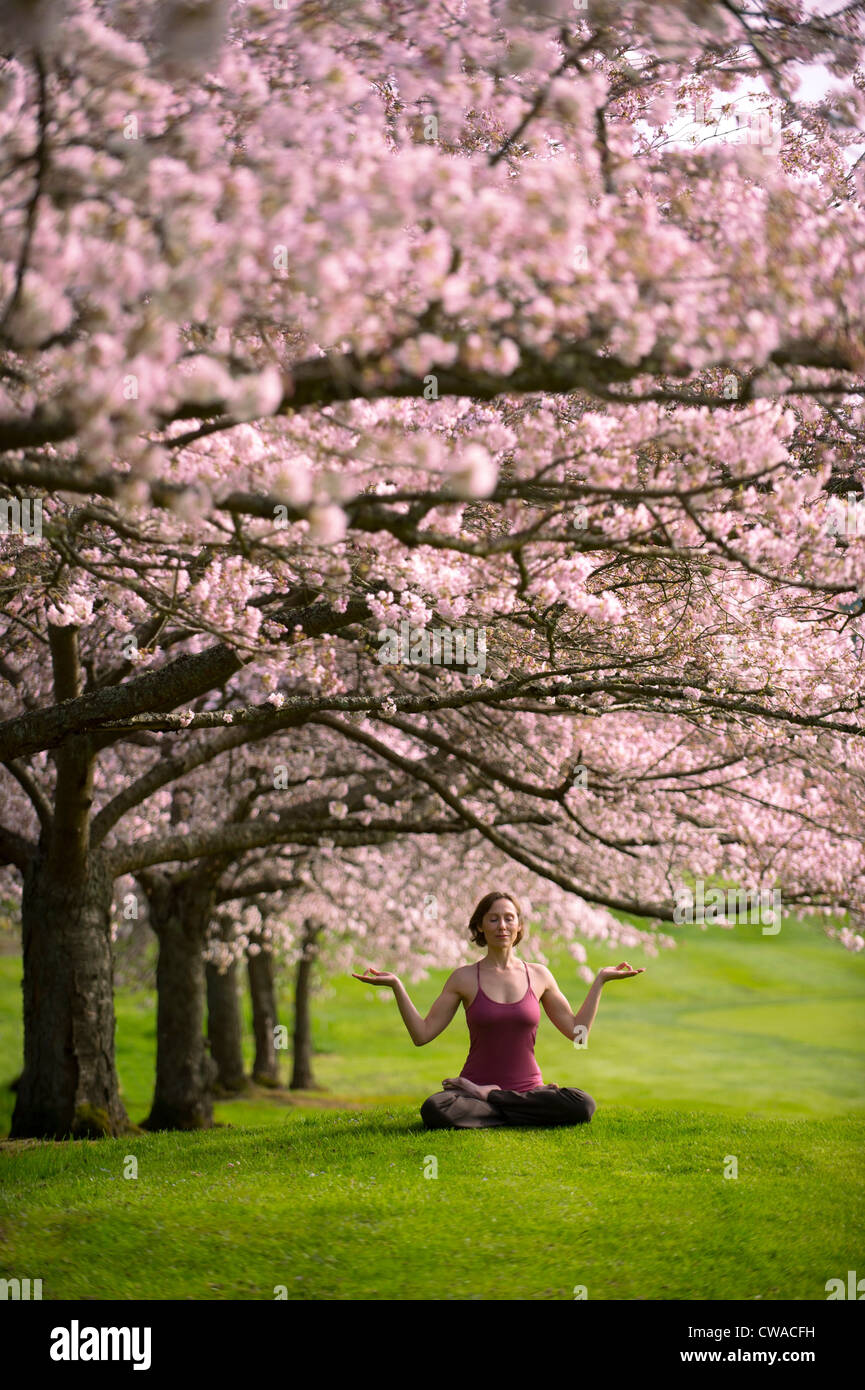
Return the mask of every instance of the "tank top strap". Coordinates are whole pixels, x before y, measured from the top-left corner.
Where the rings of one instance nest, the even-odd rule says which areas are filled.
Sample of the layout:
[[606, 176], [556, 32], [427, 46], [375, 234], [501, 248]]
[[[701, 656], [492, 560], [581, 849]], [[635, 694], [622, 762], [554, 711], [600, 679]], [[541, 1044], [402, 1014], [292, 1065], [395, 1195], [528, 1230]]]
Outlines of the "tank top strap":
[[531, 979], [527, 964], [528, 963], [524, 962], [524, 966], [526, 970], [528, 987], [528, 990], [531, 991]]

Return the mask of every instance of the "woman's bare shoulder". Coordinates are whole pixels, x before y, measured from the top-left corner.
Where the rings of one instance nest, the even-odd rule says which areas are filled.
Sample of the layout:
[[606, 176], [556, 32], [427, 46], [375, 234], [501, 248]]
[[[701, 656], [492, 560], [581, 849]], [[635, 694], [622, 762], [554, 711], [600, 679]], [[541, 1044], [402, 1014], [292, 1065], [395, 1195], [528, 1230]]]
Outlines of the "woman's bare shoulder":
[[535, 988], [535, 992], [539, 997], [547, 987], [556, 987], [556, 982], [551, 972], [547, 966], [537, 962], [528, 962], [530, 972], [532, 980], [533, 986], [540, 985], [540, 988]]
[[476, 963], [470, 963], [454, 969], [448, 979], [447, 985], [456, 990], [461, 996], [465, 996], [467, 992], [473, 992], [476, 975]]

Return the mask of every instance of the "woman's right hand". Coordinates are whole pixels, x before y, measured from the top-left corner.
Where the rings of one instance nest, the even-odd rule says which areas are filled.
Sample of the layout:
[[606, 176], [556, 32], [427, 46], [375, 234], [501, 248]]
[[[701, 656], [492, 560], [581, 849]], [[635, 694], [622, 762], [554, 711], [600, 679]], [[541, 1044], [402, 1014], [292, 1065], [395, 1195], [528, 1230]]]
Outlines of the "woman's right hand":
[[364, 974], [360, 975], [353, 973], [353, 977], [362, 981], [360, 982], [376, 985], [394, 986], [400, 982], [399, 977], [392, 973], [386, 972], [379, 972], [370, 966]]

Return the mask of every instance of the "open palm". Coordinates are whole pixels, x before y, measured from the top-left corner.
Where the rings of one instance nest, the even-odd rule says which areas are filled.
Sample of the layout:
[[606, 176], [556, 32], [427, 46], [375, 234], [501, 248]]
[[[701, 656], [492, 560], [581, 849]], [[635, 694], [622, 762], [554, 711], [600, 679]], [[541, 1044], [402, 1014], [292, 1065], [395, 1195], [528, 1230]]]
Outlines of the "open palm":
[[628, 962], [624, 961], [617, 966], [606, 967], [599, 971], [599, 977], [604, 982], [616, 979], [622, 979], [631, 977], [644, 972], [645, 968], [633, 969]]
[[398, 982], [398, 977], [394, 974], [387, 972], [380, 972], [369, 966], [364, 974], [360, 975], [353, 973], [353, 977], [369, 984], [391, 986]]

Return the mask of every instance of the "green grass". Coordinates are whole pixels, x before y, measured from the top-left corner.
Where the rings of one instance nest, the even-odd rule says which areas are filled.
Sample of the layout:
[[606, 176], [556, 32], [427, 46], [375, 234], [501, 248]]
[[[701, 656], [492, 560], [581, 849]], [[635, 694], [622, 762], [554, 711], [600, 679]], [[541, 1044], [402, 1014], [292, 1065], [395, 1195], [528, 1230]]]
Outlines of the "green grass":
[[[589, 948], [592, 969], [626, 956], [647, 974], [606, 986], [587, 1049], [576, 1050], [542, 1017], [536, 1051], [545, 1079], [588, 1089], [599, 1105], [590, 1126], [552, 1130], [425, 1131], [419, 1119], [419, 1103], [464, 1064], [468, 1038], [462, 1013], [435, 1043], [417, 1050], [408, 1039], [390, 994], [345, 978], [332, 980], [314, 1005], [315, 1079], [327, 1090], [299, 1097], [258, 1091], [215, 1107], [221, 1127], [204, 1133], [148, 1135], [74, 1144], [4, 1143], [0, 1149], [0, 1276], [42, 1278], [44, 1299], [271, 1299], [280, 1285], [291, 1299], [573, 1299], [575, 1286], [585, 1285], [589, 1299], [825, 1299], [826, 1280], [865, 1270], [865, 1066], [865, 956], [853, 957], [806, 925], [786, 922], [778, 937], [763, 937], [757, 928], [675, 929], [680, 945], [654, 959], [634, 950]], [[140, 1121], [150, 1104], [155, 1044], [153, 996], [119, 992], [116, 1058], [129, 1116]], [[0, 1132], [7, 1132], [14, 1096], [5, 1087], [20, 1067], [20, 958], [0, 958]], [[586, 993], [568, 956], [551, 961], [561, 987], [575, 1005]], [[439, 991], [444, 972], [408, 990], [423, 1013]], [[127, 1157], [138, 1159], [138, 1178], [123, 1177]], [[738, 1178], [723, 1176], [731, 1155], [738, 1161]], [[290, 1024], [287, 995], [281, 1017]]]
[[[575, 1285], [584, 1285], [589, 1299], [823, 1299], [826, 1280], [861, 1268], [865, 1205], [861, 1168], [865, 1121], [768, 1121], [682, 1111], [606, 1109], [584, 1128], [540, 1131], [424, 1131], [412, 1107], [392, 1105], [363, 1114], [283, 1111], [278, 1124], [241, 1130], [29, 1147], [4, 1155], [2, 1274], [43, 1278], [44, 1299], [273, 1299], [278, 1285], [293, 1299], [573, 1299]], [[138, 1156], [138, 1178], [123, 1178], [125, 1156]], [[738, 1178], [722, 1176], [728, 1154], [738, 1158]]]

